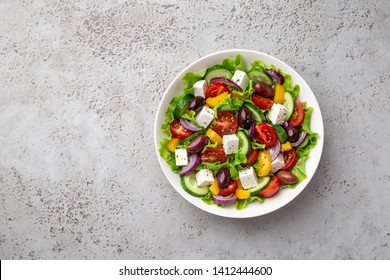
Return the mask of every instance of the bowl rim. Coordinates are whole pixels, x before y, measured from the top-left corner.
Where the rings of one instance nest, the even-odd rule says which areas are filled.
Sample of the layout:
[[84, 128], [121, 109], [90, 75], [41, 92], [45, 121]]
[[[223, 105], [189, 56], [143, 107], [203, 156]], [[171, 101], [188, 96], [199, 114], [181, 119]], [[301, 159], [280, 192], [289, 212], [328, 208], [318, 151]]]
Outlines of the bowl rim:
[[[263, 52], [244, 49], [228, 49], [211, 53], [200, 58], [191, 63], [177, 74], [165, 90], [162, 96], [155, 116], [154, 127], [154, 138], [155, 150], [159, 164], [165, 176], [173, 188], [186, 200], [196, 207], [204, 211], [218, 216], [230, 218], [250, 218], [262, 216], [273, 212], [282, 208], [293, 201], [307, 186], [316, 173], [323, 152], [324, 136], [324, 125], [320, 107], [316, 98], [313, 92], [307, 83], [298, 72], [286, 63], [268, 54]], [[234, 211], [220, 211], [229, 209], [215, 206], [217, 205], [209, 205], [203, 202], [201, 198], [192, 196], [183, 190], [180, 184], [172, 178], [172, 175], [179, 177], [179, 175], [170, 170], [165, 160], [159, 154], [161, 129], [161, 124], [165, 118], [166, 106], [170, 102], [172, 97], [167, 101], [167, 97], [174, 87], [183, 89], [184, 83], [181, 79], [186, 72], [199, 72], [215, 64], [220, 62], [225, 58], [234, 58], [238, 53], [243, 56], [246, 65], [255, 59], [248, 60], [244, 57], [253, 56], [258, 56], [260, 61], [261, 60], [268, 65], [273, 64], [277, 69], [281, 69], [292, 76], [293, 84], [299, 84], [301, 89], [299, 97], [303, 88], [306, 90], [310, 97], [310, 107], [314, 107], [311, 119], [312, 122], [314, 113], [316, 117], [316, 129], [313, 131], [319, 134], [317, 145], [310, 152], [311, 156], [306, 163], [306, 167], [310, 160], [313, 161], [310, 169], [311, 173], [306, 172], [307, 178], [300, 182], [293, 190], [294, 192], [285, 199], [280, 204], [273, 207], [267, 207], [267, 211], [261, 211], [263, 204], [256, 207], [261, 210], [256, 211], [248, 211], [247, 209], [250, 205], [246, 208], [242, 210], [238, 210], [234, 207]], [[218, 61], [216, 63], [200, 67], [196, 67], [203, 62], [211, 60], [209, 59]], [[263, 60], [273, 61], [271, 63]], [[314, 155], [312, 151], [317, 151]], [[307, 101], [305, 97], [303, 101]]]

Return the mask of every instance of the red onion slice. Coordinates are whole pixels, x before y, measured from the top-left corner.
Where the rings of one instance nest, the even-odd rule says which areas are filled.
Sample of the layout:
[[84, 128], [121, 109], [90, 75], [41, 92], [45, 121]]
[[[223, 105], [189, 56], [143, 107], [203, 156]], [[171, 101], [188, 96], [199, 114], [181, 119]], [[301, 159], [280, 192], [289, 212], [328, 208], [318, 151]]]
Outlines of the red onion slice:
[[284, 83], [284, 79], [282, 75], [278, 72], [274, 70], [270, 69], [265, 69], [265, 70], [272, 78], [275, 82], [276, 83], [283, 85]]
[[251, 140], [253, 140], [255, 135], [255, 122], [252, 122], [249, 129], [249, 135]]
[[237, 199], [237, 197], [233, 195], [234, 196], [226, 197], [218, 195], [213, 195], [212, 198], [217, 204], [221, 204], [225, 205], [234, 203]]
[[217, 77], [210, 80], [210, 81], [212, 84], [217, 83], [221, 83], [233, 88], [237, 89], [237, 90], [242, 92], [243, 91], [240, 86], [237, 85], [237, 84], [230, 80], [225, 78], [219, 77]]
[[273, 146], [268, 150], [271, 158], [271, 161], [273, 161], [279, 156], [281, 149], [281, 144], [279, 140], [277, 140], [275, 145]]
[[289, 124], [288, 122], [284, 122], [283, 125], [284, 128], [286, 128], [290, 125]]
[[200, 155], [198, 154], [192, 154], [189, 158], [190, 161], [188, 165], [184, 166], [180, 173], [181, 176], [183, 176], [187, 175], [193, 171], [194, 171], [197, 166], [199, 165], [200, 161]]
[[296, 147], [303, 143], [305, 140], [307, 136], [307, 133], [304, 131], [303, 131], [300, 136], [299, 139], [295, 142], [291, 143], [292, 148], [293, 147]]
[[195, 132], [202, 130], [203, 129], [199, 127], [195, 125], [195, 124], [188, 120], [183, 118], [180, 118], [180, 124], [185, 128], [188, 130]]

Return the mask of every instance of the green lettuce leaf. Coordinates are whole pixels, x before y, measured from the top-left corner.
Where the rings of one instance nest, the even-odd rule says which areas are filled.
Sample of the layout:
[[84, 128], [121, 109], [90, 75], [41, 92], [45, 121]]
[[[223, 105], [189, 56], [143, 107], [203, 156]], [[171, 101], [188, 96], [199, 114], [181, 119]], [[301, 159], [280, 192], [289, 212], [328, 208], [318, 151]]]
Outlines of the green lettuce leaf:
[[222, 64], [223, 67], [227, 69], [233, 73], [236, 71], [234, 70], [240, 70], [246, 72], [248, 72], [247, 71], [243, 57], [239, 54], [233, 59], [231, 58], [224, 59], [221, 64]]
[[219, 108], [221, 108], [221, 106], [228, 105], [234, 107], [240, 108], [242, 106], [243, 102], [243, 101], [236, 97], [231, 97], [230, 93], [224, 100], [217, 104], [217, 106], [213, 107], [215, 114], [217, 114]]
[[[298, 179], [300, 182], [306, 178], [306, 162], [309, 157], [310, 150], [316, 146], [318, 138], [318, 134], [311, 131], [310, 125], [311, 115], [313, 108], [308, 106], [305, 110], [305, 114], [304, 119], [301, 125], [302, 130], [308, 134], [308, 144], [302, 148], [298, 148], [296, 151], [299, 157], [297, 162], [291, 171]], [[295, 184], [294, 185], [290, 185], [287, 187], [293, 188], [297, 185]], [[302, 102], [302, 106], [306, 107], [306, 103]]]
[[252, 196], [247, 199], [238, 200], [235, 202], [235, 206], [237, 210], [241, 210], [245, 208], [246, 206], [254, 201], [259, 201], [257, 202], [263, 203], [265, 200], [265, 198], [260, 197], [256, 196]]
[[246, 99], [245, 102], [249, 101], [250, 100], [251, 102], [251, 97], [254, 91], [253, 86], [253, 82], [251, 79], [246, 90], [242, 92], [235, 89], [232, 89], [232, 93], [234, 93], [236, 95], [241, 96], [241, 99]]
[[[306, 173], [306, 167], [305, 169], [307, 158], [308, 160], [308, 156], [301, 156], [303, 157], [299, 157], [298, 161], [290, 172], [293, 173], [298, 179], [300, 183], [302, 181], [307, 178]], [[287, 187], [293, 188], [297, 185], [295, 184], [294, 185], [290, 185]]]
[[251, 63], [252, 68], [255, 68], [259, 67], [263, 69], [266, 67], [265, 63], [262, 61], [260, 60], [256, 60], [252, 62], [252, 65]]
[[170, 126], [171, 122], [175, 119], [175, 115], [174, 114], [175, 110], [178, 105], [179, 102], [188, 95], [192, 95], [193, 94], [189, 92], [185, 92], [175, 97], [171, 100], [166, 112], [164, 121], [161, 128], [162, 131], [166, 132], [170, 139], [171, 135], [172, 137], [170, 130]]
[[188, 72], [183, 76], [182, 81], [183, 81], [187, 84], [186, 85], [184, 89], [184, 91], [189, 91], [190, 89], [192, 93], [193, 92], [192, 89], [195, 83], [203, 78], [204, 73], [200, 74], [196, 74], [191, 72]]
[[209, 205], [211, 205], [215, 203], [213, 199], [212, 200], [212, 195], [210, 191], [208, 194], [201, 198], [203, 202], [204, 202]]
[[182, 167], [178, 167], [176, 164], [175, 154], [173, 153], [168, 150], [167, 146], [169, 139], [167, 138], [163, 138], [160, 142], [160, 147], [159, 152], [161, 157], [165, 159], [170, 167], [171, 170], [177, 173], [180, 172], [181, 168]]

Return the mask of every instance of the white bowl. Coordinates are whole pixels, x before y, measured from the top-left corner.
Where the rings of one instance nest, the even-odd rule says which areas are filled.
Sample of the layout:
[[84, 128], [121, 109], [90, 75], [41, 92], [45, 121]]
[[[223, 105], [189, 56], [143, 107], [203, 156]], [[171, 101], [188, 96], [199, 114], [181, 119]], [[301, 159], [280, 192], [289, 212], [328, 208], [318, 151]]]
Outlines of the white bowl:
[[[180, 195], [195, 206], [207, 212], [224, 217], [237, 218], [245, 218], [261, 216], [272, 212], [286, 205], [301, 193], [308, 184], [313, 176], [318, 166], [323, 149], [324, 131], [322, 115], [317, 101], [311, 89], [302, 77], [293, 69], [285, 63], [267, 54], [255, 51], [240, 49], [234, 49], [214, 53], [201, 58], [191, 64], [179, 73], [171, 83], [165, 92], [160, 103], [155, 120], [154, 135], [156, 153], [160, 164], [163, 171], [168, 180]], [[219, 63], [226, 58], [233, 58], [238, 54], [242, 55], [248, 69], [250, 69], [252, 60], [261, 60], [267, 64], [272, 64], [277, 68], [291, 75], [293, 83], [301, 85], [298, 100], [307, 102], [307, 106], [314, 107], [311, 118], [311, 130], [318, 133], [319, 136], [317, 145], [310, 151], [309, 158], [306, 163], [306, 172], [307, 178], [301, 182], [293, 189], [287, 188], [280, 191], [274, 196], [265, 200], [262, 204], [255, 202], [249, 204], [244, 210], [238, 210], [232, 205], [222, 208], [215, 205], [208, 205], [199, 198], [192, 196], [185, 191], [180, 184], [179, 175], [171, 171], [168, 164], [159, 154], [160, 140], [167, 136], [160, 130], [165, 117], [165, 113], [172, 98], [177, 95], [183, 92], [184, 83], [182, 78], [186, 72], [190, 72], [199, 73], [207, 68]]]

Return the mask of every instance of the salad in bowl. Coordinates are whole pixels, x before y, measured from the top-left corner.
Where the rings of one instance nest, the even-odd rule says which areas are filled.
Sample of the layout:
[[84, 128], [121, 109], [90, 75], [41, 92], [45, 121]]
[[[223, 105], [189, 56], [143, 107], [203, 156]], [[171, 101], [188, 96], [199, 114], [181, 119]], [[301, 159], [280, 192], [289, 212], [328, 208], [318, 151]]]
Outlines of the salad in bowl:
[[[296, 191], [296, 196], [301, 191], [298, 187], [313, 176], [322, 151], [323, 124], [318, 105], [310, 89], [295, 71], [286, 67], [277, 66], [275, 62], [282, 63], [264, 54], [243, 50], [227, 51], [224, 57], [219, 53], [220, 60], [213, 64], [209, 58], [194, 64], [180, 74], [171, 85], [166, 93], [160, 106], [156, 121], [156, 145], [160, 162], [167, 177], [179, 192], [186, 198], [199, 207], [215, 214], [232, 217], [245, 217], [256, 216], [275, 210], [290, 201], [295, 195], [279, 200], [283, 193]], [[261, 209], [275, 198], [277, 205], [263, 211], [254, 209]], [[311, 157], [315, 158], [315, 169], [306, 170]], [[312, 128], [313, 112], [317, 113], [315, 117], [316, 127]], [[307, 95], [301, 93], [302, 84]], [[293, 77], [298, 77], [303, 81], [297, 82]]]

